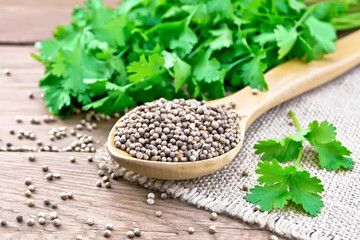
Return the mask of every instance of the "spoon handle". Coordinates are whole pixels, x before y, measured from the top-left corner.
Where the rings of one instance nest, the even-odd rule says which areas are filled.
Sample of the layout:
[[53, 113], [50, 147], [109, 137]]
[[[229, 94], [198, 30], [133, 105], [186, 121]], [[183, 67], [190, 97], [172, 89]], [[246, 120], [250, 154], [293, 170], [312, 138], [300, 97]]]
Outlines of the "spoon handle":
[[247, 118], [246, 128], [257, 118], [266, 111], [279, 104], [327, 82], [346, 72], [360, 63], [360, 30], [359, 30], [347, 36], [342, 38], [336, 42], [336, 51], [332, 54], [325, 55], [323, 59], [318, 60], [307, 63], [298, 59], [294, 59], [284, 63], [272, 69], [265, 74], [265, 79], [268, 84], [269, 90], [253, 95], [250, 86], [225, 98], [222, 102], [227, 103], [233, 100], [237, 105], [236, 109]]

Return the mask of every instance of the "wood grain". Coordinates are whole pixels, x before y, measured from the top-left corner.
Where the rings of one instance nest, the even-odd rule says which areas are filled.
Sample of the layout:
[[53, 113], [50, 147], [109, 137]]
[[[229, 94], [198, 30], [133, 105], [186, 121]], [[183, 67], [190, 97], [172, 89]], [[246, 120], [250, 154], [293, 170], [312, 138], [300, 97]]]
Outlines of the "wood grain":
[[[86, 239], [103, 239], [103, 233], [106, 223], [114, 223], [114, 228], [111, 239], [126, 239], [126, 231], [138, 226], [142, 231], [142, 239], [228, 239], [261, 240], [270, 239], [271, 233], [256, 226], [245, 224], [237, 219], [221, 216], [214, 222], [209, 219], [209, 212], [186, 204], [174, 199], [160, 200], [158, 192], [155, 205], [151, 206], [146, 203], [146, 197], [149, 191], [135, 184], [124, 180], [112, 181], [112, 189], [95, 187], [95, 182], [101, 178], [97, 175], [98, 167], [96, 163], [88, 163], [86, 159], [89, 154], [81, 153], [54, 153], [46, 152], [36, 153], [36, 161], [30, 163], [27, 159], [28, 153], [20, 152], [0, 152], [0, 217], [7, 221], [8, 227], [0, 227], [0, 239], [74, 239], [79, 233]], [[28, 140], [19, 140], [14, 136], [9, 134], [9, 128], [17, 130], [21, 128], [34, 131], [37, 137], [45, 143], [50, 143], [48, 136], [48, 131], [55, 127], [66, 126], [73, 126], [80, 121], [81, 116], [74, 116], [66, 120], [59, 120], [51, 124], [31, 125], [28, 120], [33, 116], [40, 117], [47, 112], [44, 101], [40, 98], [40, 91], [37, 84], [43, 73], [42, 67], [28, 55], [36, 50], [32, 47], [24, 46], [0, 46], [0, 120], [0, 146], [4, 146], [8, 140], [16, 146], [28, 145], [35, 146], [35, 142]], [[60, 228], [55, 228], [52, 224], [48, 223], [44, 226], [37, 224], [31, 228], [24, 223], [18, 224], [15, 219], [17, 214], [21, 213], [26, 219], [31, 216], [37, 217], [38, 212], [43, 211], [47, 214], [47, 220], [52, 209], [43, 205], [42, 200], [45, 196], [58, 203], [57, 211], [62, 224]], [[100, 142], [98, 146], [106, 141], [107, 135], [116, 120], [112, 120], [99, 123], [99, 128], [91, 132], [82, 131], [91, 135]], [[31, 177], [36, 188], [36, 192], [30, 197], [35, 200], [35, 207], [31, 208], [26, 205], [28, 199], [24, 194], [26, 187], [23, 180], [27, 177]], [[45, 180], [45, 174], [41, 170], [42, 165], [48, 165], [50, 173], [61, 173], [61, 179], [50, 181]], [[63, 147], [70, 143], [74, 138], [68, 137], [51, 143], [55, 146]], [[62, 191], [66, 192], [71, 191], [74, 195], [74, 199], [64, 201], [59, 198]], [[212, 223], [217, 229], [217, 233], [213, 235], [208, 234], [208, 228]], [[16, 123], [14, 117], [18, 115], [23, 116], [24, 122], [20, 124]], [[86, 224], [86, 220], [90, 217], [94, 219], [95, 225], [91, 227]], [[187, 230], [192, 225], [196, 231], [193, 235], [188, 235]], [[12, 76], [4, 76], [3, 68], [9, 68]], [[34, 93], [36, 99], [30, 100], [26, 94], [30, 91]], [[161, 210], [163, 215], [160, 219], [155, 216], [155, 210]], [[76, 156], [77, 161], [73, 165], [69, 160], [69, 156]]]

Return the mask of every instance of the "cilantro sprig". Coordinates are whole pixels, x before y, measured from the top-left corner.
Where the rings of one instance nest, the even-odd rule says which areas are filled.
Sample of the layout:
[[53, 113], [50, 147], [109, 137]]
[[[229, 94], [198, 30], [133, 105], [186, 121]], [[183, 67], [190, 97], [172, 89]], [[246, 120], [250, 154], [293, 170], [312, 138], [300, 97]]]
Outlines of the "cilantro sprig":
[[54, 38], [35, 44], [41, 54], [32, 56], [44, 64], [46, 71], [40, 82], [40, 87], [45, 90], [44, 97], [50, 112], [61, 117], [67, 117], [77, 108], [90, 109], [110, 115], [135, 105], [162, 97], [169, 99], [184, 97], [208, 100], [223, 97], [226, 92], [233, 92], [248, 85], [263, 90], [268, 89], [264, 76], [264, 72], [288, 60], [296, 57], [311, 61], [335, 50], [336, 33], [332, 23], [344, 28], [356, 27], [357, 21], [341, 23], [341, 18], [349, 8], [348, 2], [327, 2], [317, 3], [308, 7], [301, 0], [281, 1], [193, 0], [158, 1], [154, 0], [124, 0], [116, 9], [104, 7], [102, 0], [88, 0], [84, 7], [76, 7], [73, 12], [71, 23], [63, 26], [58, 26], [54, 32]]
[[[311, 122], [307, 128], [301, 129], [300, 124], [292, 111], [288, 113], [292, 118], [297, 128], [298, 132], [292, 135], [279, 139], [270, 139], [266, 141], [260, 141], [253, 147], [256, 149], [255, 153], [259, 155], [262, 154], [261, 158], [264, 162], [259, 162], [256, 172], [261, 175], [258, 179], [259, 184], [264, 186], [258, 185], [251, 189], [247, 197], [247, 201], [259, 205], [263, 211], [270, 211], [276, 208], [283, 208], [290, 200], [295, 203], [300, 205], [306, 212], [316, 217], [324, 203], [320, 195], [324, 190], [320, 180], [316, 177], [311, 177], [309, 172], [301, 168], [300, 162], [302, 155], [304, 141], [309, 141], [310, 144], [316, 148], [319, 154], [319, 166], [328, 170], [348, 169], [352, 169], [354, 162], [350, 157], [351, 152], [338, 141], [336, 139], [336, 128], [331, 124], [326, 121], [321, 122], [315, 121]], [[294, 165], [283, 167], [278, 163], [290, 161], [296, 159]]]

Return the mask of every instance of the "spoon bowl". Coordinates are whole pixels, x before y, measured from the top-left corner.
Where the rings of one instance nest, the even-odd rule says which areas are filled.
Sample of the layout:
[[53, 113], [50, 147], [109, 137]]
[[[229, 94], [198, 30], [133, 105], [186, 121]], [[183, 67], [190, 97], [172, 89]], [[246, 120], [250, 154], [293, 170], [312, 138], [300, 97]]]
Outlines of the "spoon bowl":
[[[360, 41], [360, 29], [336, 42], [337, 49], [335, 53], [327, 55], [322, 59], [307, 63], [298, 59], [294, 59], [284, 63], [272, 69], [265, 74], [265, 78], [270, 90], [264, 92], [254, 93], [249, 86], [233, 94], [223, 98], [208, 102], [213, 105], [224, 104], [228, 105], [231, 102], [235, 102], [236, 106], [234, 110], [239, 112], [241, 116], [240, 120], [240, 126], [241, 140], [236, 147], [222, 155], [210, 159], [192, 162], [167, 162], [143, 160], [131, 157], [128, 153], [115, 147], [114, 140], [116, 129], [116, 123], [111, 130], [108, 137], [108, 151], [111, 157], [120, 165], [136, 173], [154, 178], [171, 180], [188, 179], [194, 178], [210, 174], [222, 168], [228, 163], [237, 155], [241, 148], [247, 128], [262, 114], [273, 107], [279, 104], [327, 82], [346, 72], [360, 63], [360, 49], [354, 49]], [[121, 121], [120, 117], [117, 123]]]

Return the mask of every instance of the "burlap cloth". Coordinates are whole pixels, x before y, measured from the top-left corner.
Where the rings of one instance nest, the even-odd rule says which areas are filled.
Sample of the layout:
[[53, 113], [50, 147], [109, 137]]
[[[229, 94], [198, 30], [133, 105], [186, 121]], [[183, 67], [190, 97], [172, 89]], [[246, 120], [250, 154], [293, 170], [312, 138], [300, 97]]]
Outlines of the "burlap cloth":
[[[248, 223], [253, 223], [287, 237], [298, 239], [360, 239], [360, 172], [359, 168], [360, 154], [360, 66], [348, 73], [329, 83], [278, 106], [269, 111], [256, 120], [247, 131], [243, 147], [235, 159], [221, 170], [213, 174], [192, 180], [178, 181], [167, 181], [153, 179], [135, 174], [117, 165], [109, 158], [105, 147], [96, 152], [100, 167], [110, 169], [130, 181], [135, 181], [147, 188], [165, 192], [188, 203], [213, 211], [230, 215], [239, 218]], [[284, 209], [270, 212], [263, 212], [255, 211], [253, 204], [248, 203], [243, 197], [247, 194], [242, 189], [243, 183], [253, 187], [257, 182], [255, 171], [260, 158], [254, 154], [253, 146], [259, 140], [264, 140], [270, 138], [279, 138], [296, 131], [295, 127], [288, 124], [289, 118], [287, 113], [290, 109], [295, 113], [302, 127], [304, 127], [313, 120], [327, 120], [335, 125], [338, 133], [337, 137], [351, 152], [356, 165], [352, 171], [327, 171], [319, 168], [316, 151], [309, 145], [305, 145], [304, 152], [301, 163], [302, 167], [321, 180], [325, 190], [322, 194], [324, 205], [321, 209], [321, 213], [316, 217], [312, 217], [293, 206], [288, 206]], [[241, 175], [244, 169], [248, 169], [250, 173], [246, 178]]]

